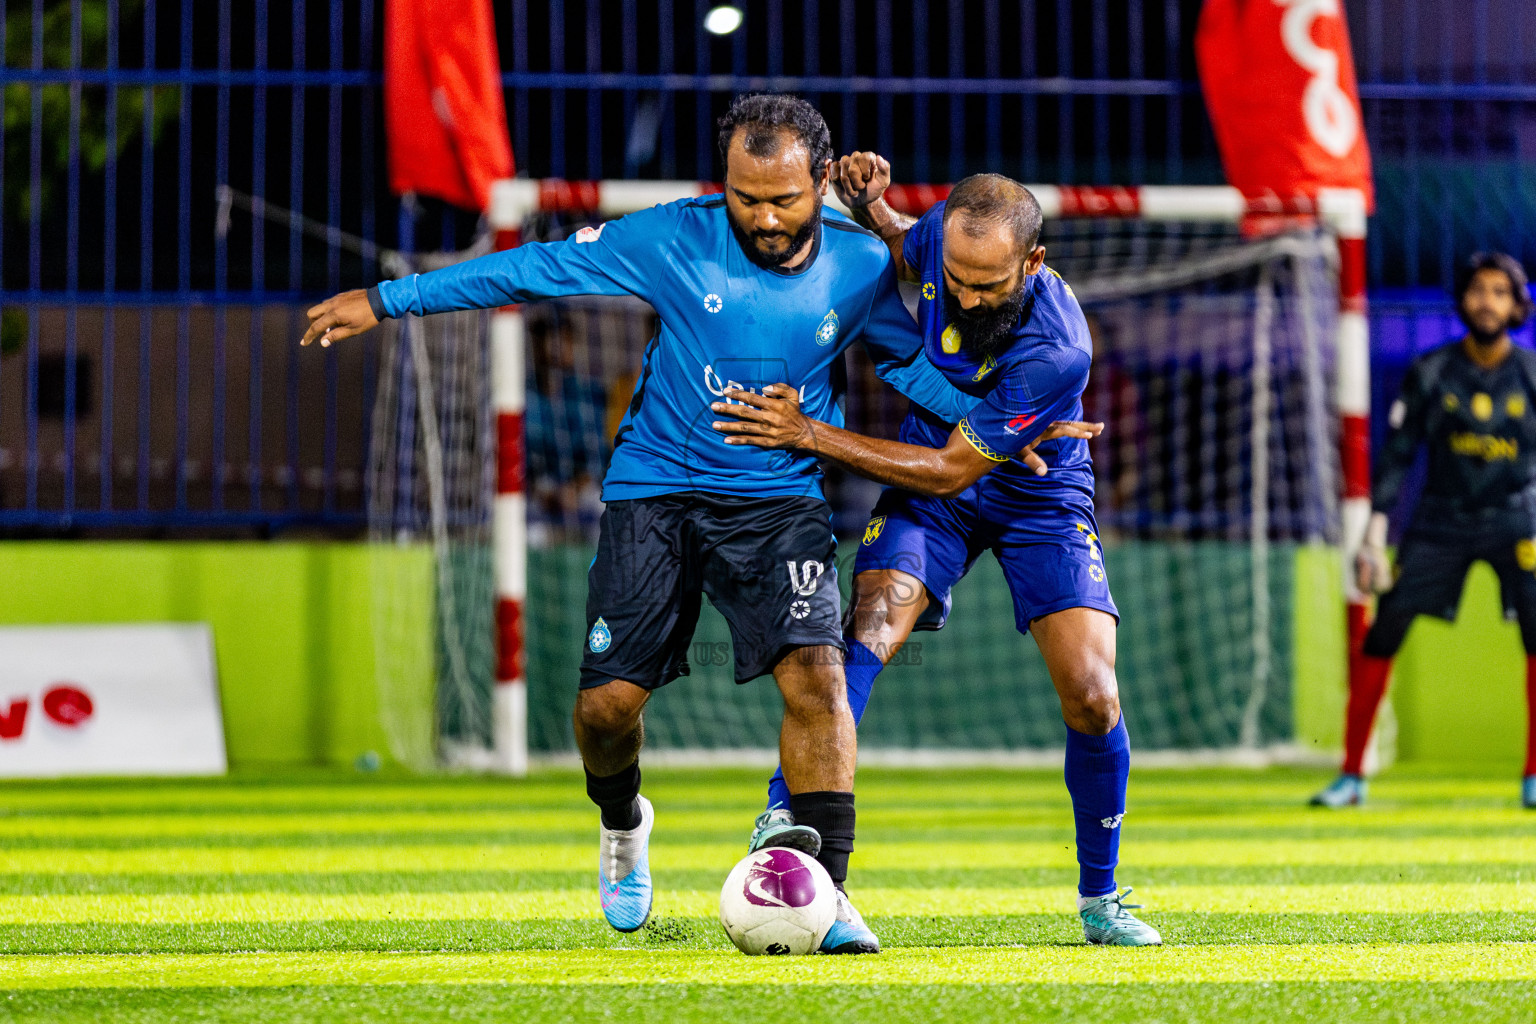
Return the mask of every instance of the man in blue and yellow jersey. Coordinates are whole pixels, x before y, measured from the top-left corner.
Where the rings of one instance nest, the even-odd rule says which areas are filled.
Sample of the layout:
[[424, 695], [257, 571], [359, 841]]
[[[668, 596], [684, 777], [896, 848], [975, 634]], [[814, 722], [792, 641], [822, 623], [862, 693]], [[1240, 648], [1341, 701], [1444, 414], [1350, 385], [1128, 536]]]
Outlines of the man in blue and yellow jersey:
[[[1080, 872], [1078, 910], [1089, 942], [1120, 945], [1160, 944], [1159, 932], [1135, 918], [1114, 881], [1129, 769], [1129, 740], [1121, 716], [1114, 662], [1118, 612], [1110, 594], [1093, 508], [1093, 473], [1083, 432], [1048, 439], [1053, 422], [1079, 420], [1093, 349], [1084, 315], [1067, 282], [1044, 264], [1041, 209], [1028, 189], [998, 174], [967, 177], [941, 202], [916, 221], [895, 213], [881, 197], [890, 183], [889, 164], [873, 152], [843, 158], [833, 177], [841, 199], [890, 246], [899, 274], [920, 287], [918, 314], [927, 361], [978, 403], [957, 420], [930, 409], [913, 408], [900, 428], [899, 441], [868, 438], [819, 419], [786, 387], [730, 396], [745, 405], [716, 404], [717, 426], [731, 442], [815, 454], [888, 486], [873, 512], [855, 563], [854, 605], [845, 636], [850, 706], [860, 716], [876, 676], [915, 629], [940, 629], [948, 616], [951, 590], [985, 549], [994, 552], [1010, 586], [1018, 630], [1034, 635], [1059, 695], [1065, 724], [1067, 786], [1073, 801]], [[786, 792], [777, 776], [770, 785], [770, 813], [784, 806]]]

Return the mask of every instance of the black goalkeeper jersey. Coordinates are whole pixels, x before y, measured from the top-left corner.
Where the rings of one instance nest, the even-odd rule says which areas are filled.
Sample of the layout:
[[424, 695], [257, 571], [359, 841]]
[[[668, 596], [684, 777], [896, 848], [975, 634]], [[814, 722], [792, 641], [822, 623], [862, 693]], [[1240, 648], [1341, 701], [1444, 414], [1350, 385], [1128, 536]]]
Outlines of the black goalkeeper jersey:
[[1428, 471], [1424, 491], [1409, 527], [1410, 532], [1465, 536], [1468, 530], [1499, 531], [1521, 536], [1536, 536], [1536, 353], [1515, 347], [1499, 366], [1485, 370], [1469, 359], [1459, 340], [1431, 351], [1413, 361], [1389, 416], [1390, 433], [1377, 461], [1371, 502], [1375, 511], [1391, 512], [1421, 442], [1428, 448]]

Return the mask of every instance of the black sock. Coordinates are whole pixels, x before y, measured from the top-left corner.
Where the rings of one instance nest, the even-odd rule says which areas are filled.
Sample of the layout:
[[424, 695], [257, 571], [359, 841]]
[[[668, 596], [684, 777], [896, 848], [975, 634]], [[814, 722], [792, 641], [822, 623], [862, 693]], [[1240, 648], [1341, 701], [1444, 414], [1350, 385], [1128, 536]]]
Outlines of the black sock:
[[822, 839], [821, 851], [817, 859], [827, 871], [838, 888], [842, 888], [847, 877], [849, 856], [852, 850], [855, 830], [854, 794], [850, 792], [825, 791], [790, 794], [790, 807], [797, 824], [806, 825], [816, 829]]
[[635, 828], [641, 823], [642, 817], [637, 799], [642, 781], [637, 760], [627, 768], [611, 776], [597, 776], [586, 770], [587, 793], [590, 799], [600, 808], [602, 824], [612, 830], [626, 831]]

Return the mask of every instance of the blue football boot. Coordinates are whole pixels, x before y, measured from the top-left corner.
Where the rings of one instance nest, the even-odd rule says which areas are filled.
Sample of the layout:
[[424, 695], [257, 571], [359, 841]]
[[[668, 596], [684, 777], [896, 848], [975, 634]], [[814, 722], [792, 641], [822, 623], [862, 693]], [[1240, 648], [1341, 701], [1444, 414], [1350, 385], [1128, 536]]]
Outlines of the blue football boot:
[[1141, 909], [1141, 905], [1124, 904], [1122, 900], [1134, 890], [1129, 888], [1120, 893], [1113, 892], [1099, 897], [1079, 900], [1079, 913], [1083, 924], [1085, 940], [1091, 944], [1126, 946], [1162, 945], [1162, 940], [1159, 931], [1134, 917], [1129, 911], [1133, 909]]
[[1522, 803], [1524, 808], [1536, 810], [1536, 775], [1528, 775], [1523, 778], [1522, 785]]
[[599, 890], [602, 909], [609, 924], [618, 931], [627, 933], [637, 931], [646, 923], [652, 909], [653, 888], [648, 859], [648, 842], [654, 821], [653, 806], [644, 796], [636, 796], [642, 817], [640, 824], [631, 830], [612, 830], [600, 824]]
[[1340, 808], [1350, 806], [1357, 806], [1365, 802], [1367, 791], [1367, 785], [1363, 776], [1345, 773], [1339, 776], [1327, 787], [1311, 798], [1310, 805], [1332, 808]]
[[820, 944], [819, 952], [830, 954], [860, 954], [880, 952], [880, 945], [877, 937], [867, 926], [845, 892], [840, 888], [836, 890], [837, 910], [836, 919]]
[[815, 828], [796, 824], [792, 812], [783, 808], [774, 808], [763, 812], [756, 819], [753, 833], [749, 841], [749, 854], [771, 847], [792, 849], [814, 858], [820, 853], [821, 839]]

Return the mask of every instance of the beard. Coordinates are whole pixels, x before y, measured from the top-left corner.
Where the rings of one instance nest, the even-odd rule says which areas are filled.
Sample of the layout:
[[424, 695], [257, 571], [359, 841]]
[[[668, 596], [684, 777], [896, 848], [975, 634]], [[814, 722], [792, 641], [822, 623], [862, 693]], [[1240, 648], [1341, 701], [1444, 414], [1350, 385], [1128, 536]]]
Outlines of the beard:
[[946, 317], [959, 333], [963, 347], [985, 358], [995, 357], [1001, 350], [1015, 327], [1026, 300], [1028, 277], [1024, 276], [1015, 290], [995, 309], [980, 305], [971, 310], [964, 309], [946, 286], [944, 292]]
[[[812, 238], [821, 222], [822, 200], [818, 197], [812, 214], [793, 235], [783, 232], [761, 232], [744, 230], [733, 215], [728, 217], [732, 232], [748, 259], [756, 265], [765, 269], [778, 269], [799, 253]], [[765, 252], [759, 245], [759, 240], [787, 238], [789, 242], [781, 252]]]
[[1489, 326], [1493, 321], [1492, 317], [1463, 316], [1464, 322], [1474, 343], [1480, 346], [1491, 346], [1504, 336], [1508, 328], [1508, 323], [1500, 322], [1493, 326]]

